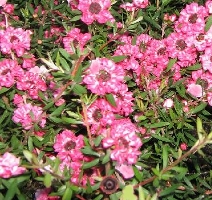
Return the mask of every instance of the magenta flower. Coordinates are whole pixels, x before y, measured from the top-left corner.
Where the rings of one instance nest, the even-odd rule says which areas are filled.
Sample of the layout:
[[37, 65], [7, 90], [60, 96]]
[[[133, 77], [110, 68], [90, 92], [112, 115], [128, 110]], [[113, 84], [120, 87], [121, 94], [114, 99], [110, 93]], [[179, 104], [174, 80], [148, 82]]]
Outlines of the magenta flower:
[[130, 164], [128, 165], [134, 164], [137, 162], [138, 156], [141, 152], [139, 150], [142, 144], [141, 140], [140, 139], [136, 134], [136, 132], [139, 132], [138, 128], [129, 120], [131, 119], [121, 119], [119, 120], [114, 120], [113, 124], [111, 126], [107, 136], [103, 139], [103, 147], [106, 148], [110, 148], [110, 146], [112, 150], [111, 153], [111, 159], [118, 162], [120, 164]]
[[82, 15], [81, 20], [88, 25], [94, 23], [92, 22], [96, 21], [102, 24], [103, 24], [109, 21], [112, 22], [114, 22], [115, 21], [113, 17], [109, 11], [111, 5], [111, 1], [109, 0], [79, 0], [78, 9], [82, 11]]
[[17, 105], [19, 106], [14, 112], [14, 116], [13, 114], [12, 120], [16, 123], [20, 123], [26, 131], [27, 130], [32, 129], [33, 125], [38, 124], [43, 128], [45, 126], [46, 120], [46, 115], [43, 111], [41, 107], [35, 106], [29, 103], [25, 104], [21, 104]]
[[86, 87], [92, 91], [90, 92], [100, 95], [104, 95], [108, 93], [118, 93], [121, 88], [124, 81], [125, 72], [121, 66], [117, 65], [112, 61], [107, 59], [108, 58], [96, 58], [98, 59], [92, 61], [90, 67], [86, 70], [85, 75], [83, 79], [83, 82], [88, 86]]
[[82, 135], [76, 136], [75, 135], [72, 131], [68, 130], [64, 130], [64, 131], [56, 136], [54, 146], [53, 145], [55, 152], [58, 152], [58, 156], [61, 160], [76, 161], [81, 160], [83, 159], [83, 155], [80, 150], [84, 147], [84, 142], [83, 137]]
[[2, 53], [6, 54], [10, 54], [13, 52], [15, 52], [19, 58], [20, 57], [24, 55], [27, 52], [25, 51], [30, 49], [30, 40], [31, 31], [27, 30], [26, 31], [21, 28], [17, 28], [9, 27], [5, 30], [0, 30], [0, 48]]
[[91, 38], [91, 34], [89, 33], [81, 33], [80, 30], [81, 29], [75, 28], [68, 32], [68, 33], [64, 38], [63, 36], [63, 41], [64, 47], [68, 53], [69, 52], [70, 54], [74, 54], [75, 52], [75, 48], [77, 48], [77, 47], [81, 50], [79, 51], [83, 51], [84, 47], [86, 44]]
[[3, 59], [5, 60], [0, 61], [0, 86], [9, 87], [10, 87], [15, 83], [16, 79], [16, 77], [24, 73], [23, 69], [19, 66], [17, 61], [8, 59]]
[[0, 177], [3, 178], [10, 178], [10, 177], [19, 175], [24, 173], [27, 170], [23, 167], [19, 167], [20, 163], [20, 158], [17, 158], [12, 154], [8, 152], [7, 152], [1, 157], [0, 158]]

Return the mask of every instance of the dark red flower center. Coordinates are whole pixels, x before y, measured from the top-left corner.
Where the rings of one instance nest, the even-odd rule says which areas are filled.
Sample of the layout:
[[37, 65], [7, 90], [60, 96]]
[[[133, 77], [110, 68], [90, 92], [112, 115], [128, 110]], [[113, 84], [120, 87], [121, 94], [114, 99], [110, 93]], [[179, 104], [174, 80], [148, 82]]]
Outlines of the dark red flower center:
[[100, 70], [98, 76], [98, 80], [104, 82], [106, 82], [110, 80], [111, 79], [111, 75], [105, 70]]
[[116, 178], [111, 176], [107, 176], [109, 177], [105, 177], [102, 182], [101, 181], [100, 187], [103, 192], [107, 194], [111, 194], [115, 192], [118, 188], [118, 182]]
[[103, 116], [100, 109], [96, 109], [93, 114], [92, 116], [96, 122], [99, 122], [100, 120], [101, 118], [102, 120]]
[[196, 37], [197, 41], [203, 41], [204, 39], [204, 35], [205, 34], [201, 33]]
[[190, 23], [195, 24], [198, 18], [198, 15], [196, 13], [191, 15], [190, 16], [188, 20]]
[[12, 71], [10, 69], [6, 69], [2, 71], [1, 74], [1, 75], [5, 75], [9, 73], [10, 72]]
[[12, 36], [10, 39], [11, 44], [12, 43], [16, 40], [17, 40], [19, 39], [15, 36]]
[[123, 148], [128, 148], [129, 144], [127, 140], [123, 138], [120, 138], [119, 141], [119, 145], [125, 147]]
[[76, 39], [75, 38], [72, 42], [75, 48], [76, 47], [79, 45], [79, 41]]
[[210, 60], [212, 63], [212, 56], [210, 56]]
[[160, 48], [157, 52], [158, 55], [165, 55], [166, 51], [166, 47], [161, 47], [163, 48]]
[[176, 49], [182, 51], [187, 47], [187, 46], [186, 42], [182, 39], [180, 39], [176, 41]]
[[101, 10], [101, 8], [100, 4], [96, 2], [92, 2], [89, 7], [89, 11], [93, 14], [99, 14]]
[[75, 148], [76, 147], [76, 143], [72, 141], [69, 141], [64, 145], [64, 149], [68, 151], [69, 151]]

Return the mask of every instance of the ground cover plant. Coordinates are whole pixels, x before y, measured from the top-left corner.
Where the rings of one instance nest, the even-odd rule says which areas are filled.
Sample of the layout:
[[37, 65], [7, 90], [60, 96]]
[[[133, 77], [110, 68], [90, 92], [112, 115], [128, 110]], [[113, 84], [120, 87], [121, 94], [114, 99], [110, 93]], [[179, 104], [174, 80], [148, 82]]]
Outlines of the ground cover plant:
[[55, 200], [59, 199], [102, 200], [135, 200], [212, 199], [212, 155], [212, 121], [212, 1], [170, 0], [135, 0], [131, 1], [111, 0], [26, 0], [0, 0], [0, 151], [0, 199], [5, 200]]

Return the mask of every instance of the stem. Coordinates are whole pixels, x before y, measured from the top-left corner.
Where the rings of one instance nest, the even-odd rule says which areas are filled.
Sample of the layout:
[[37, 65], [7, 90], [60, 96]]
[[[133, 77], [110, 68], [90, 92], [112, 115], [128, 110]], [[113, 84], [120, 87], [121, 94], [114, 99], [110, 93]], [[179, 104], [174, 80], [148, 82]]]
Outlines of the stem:
[[[179, 158], [176, 160], [170, 165], [165, 168], [161, 171], [161, 175], [165, 173], [170, 170], [177, 165], [184, 159], [188, 157], [190, 155], [194, 153], [206, 143], [207, 143], [208, 138], [207, 137], [205, 138], [200, 142], [199, 143], [194, 145], [189, 151], [184, 154]], [[147, 184], [153, 181], [154, 181], [155, 178], [157, 178], [157, 176], [153, 176], [149, 178], [134, 186], [134, 188], [139, 188], [137, 187], [145, 185]]]
[[87, 114], [87, 109], [85, 104], [83, 102], [82, 105], [84, 118], [84, 122], [87, 130], [87, 132], [89, 139], [90, 145], [93, 147], [94, 144], [93, 143], [91, 135], [90, 128], [88, 121]]

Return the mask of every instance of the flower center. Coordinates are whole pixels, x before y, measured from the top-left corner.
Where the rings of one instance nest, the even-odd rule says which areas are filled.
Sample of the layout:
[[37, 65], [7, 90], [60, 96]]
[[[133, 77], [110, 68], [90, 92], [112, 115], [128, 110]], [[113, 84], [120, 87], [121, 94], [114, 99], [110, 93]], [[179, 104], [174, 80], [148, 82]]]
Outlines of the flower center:
[[69, 151], [75, 148], [76, 147], [76, 143], [72, 141], [69, 141], [64, 145], [64, 149], [68, 151]]
[[106, 82], [110, 80], [111, 79], [111, 75], [106, 71], [104, 70], [100, 70], [98, 76], [98, 80], [104, 82]]
[[96, 109], [93, 114], [92, 116], [96, 122], [99, 122], [100, 120], [101, 118], [102, 120], [103, 116], [100, 109]]
[[11, 72], [11, 70], [10, 69], [6, 69], [2, 71], [1, 74], [1, 75], [5, 75]]
[[18, 40], [18, 37], [14, 36], [11, 36], [10, 41], [12, 43], [16, 40]]
[[75, 48], [76, 47], [79, 45], [79, 41], [76, 39], [75, 38], [72, 42]]
[[210, 56], [210, 60], [212, 63], [212, 56]]
[[166, 51], [166, 47], [161, 47], [163, 48], [160, 48], [157, 52], [158, 55], [165, 55]]
[[89, 11], [93, 14], [99, 14], [101, 10], [101, 8], [100, 4], [96, 2], [92, 2], [89, 7]]
[[184, 40], [182, 39], [180, 39], [176, 41], [176, 49], [182, 51], [187, 47], [187, 46]]
[[197, 19], [198, 19], [198, 15], [196, 13], [191, 15], [190, 16], [188, 20], [190, 23], [195, 24]]
[[205, 34], [201, 33], [196, 37], [197, 41], [203, 41], [204, 39], [204, 35]]
[[118, 183], [117, 179], [111, 176], [107, 176], [109, 177], [105, 177], [101, 183], [100, 187], [103, 192], [107, 194], [111, 194], [115, 192], [116, 191], [118, 187]]
[[126, 139], [122, 138], [120, 138], [119, 141], [120, 146], [124, 146], [122, 147], [127, 148], [128, 146], [128, 141]]

